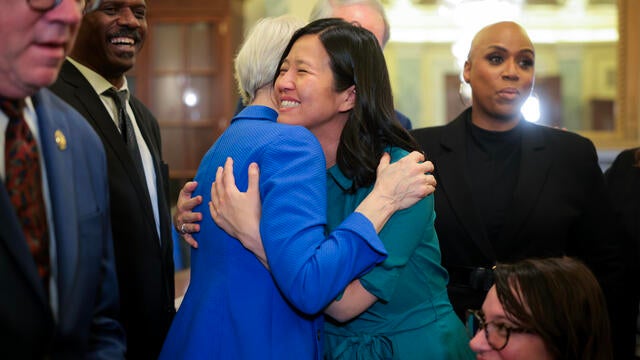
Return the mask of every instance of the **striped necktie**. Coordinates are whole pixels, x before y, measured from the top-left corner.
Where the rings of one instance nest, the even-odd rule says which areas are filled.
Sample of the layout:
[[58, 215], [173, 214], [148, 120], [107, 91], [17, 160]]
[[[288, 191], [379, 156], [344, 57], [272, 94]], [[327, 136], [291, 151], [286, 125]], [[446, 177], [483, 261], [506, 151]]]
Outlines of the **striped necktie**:
[[146, 182], [146, 178], [140, 152], [138, 147], [134, 128], [126, 110], [127, 98], [127, 90], [116, 91], [113, 87], [103, 92], [103, 94], [112, 98], [116, 106], [117, 110], [118, 122], [121, 134], [124, 142], [136, 168], [145, 190], [147, 189]]

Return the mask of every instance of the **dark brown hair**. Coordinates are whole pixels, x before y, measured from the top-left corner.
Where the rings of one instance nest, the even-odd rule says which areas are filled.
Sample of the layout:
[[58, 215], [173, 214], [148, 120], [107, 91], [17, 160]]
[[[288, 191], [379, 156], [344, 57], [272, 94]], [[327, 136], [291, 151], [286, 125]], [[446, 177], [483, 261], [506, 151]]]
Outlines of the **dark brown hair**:
[[400, 125], [395, 116], [391, 87], [383, 53], [374, 35], [368, 30], [336, 18], [315, 20], [297, 31], [291, 39], [280, 60], [279, 69], [297, 39], [305, 35], [318, 35], [329, 57], [334, 79], [334, 90], [340, 92], [354, 85], [357, 93], [355, 107], [349, 112], [349, 118], [342, 132], [337, 151], [336, 162], [342, 172], [354, 182], [351, 191], [372, 185], [375, 181], [377, 166], [382, 155], [387, 147], [398, 147], [408, 151], [419, 150], [419, 146], [407, 131]]
[[595, 277], [583, 263], [573, 258], [561, 257], [562, 258], [528, 259], [511, 264], [497, 264], [494, 274], [497, 296], [508, 318], [517, 325], [530, 330], [541, 337], [550, 353], [557, 359], [607, 360], [612, 358], [609, 320], [603, 294]]

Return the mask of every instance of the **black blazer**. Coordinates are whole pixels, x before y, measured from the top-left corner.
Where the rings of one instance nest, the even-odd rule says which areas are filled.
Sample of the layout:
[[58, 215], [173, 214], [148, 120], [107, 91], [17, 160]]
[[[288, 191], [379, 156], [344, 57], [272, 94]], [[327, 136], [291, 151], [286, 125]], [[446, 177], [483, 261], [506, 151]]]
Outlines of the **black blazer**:
[[[625, 347], [630, 349], [632, 355], [635, 348], [635, 335], [637, 327], [638, 310], [640, 295], [640, 259], [640, 168], [637, 164], [636, 151], [640, 151], [640, 147], [623, 151], [616, 158], [611, 166], [605, 173], [605, 177], [611, 202], [614, 210], [614, 217], [617, 221], [615, 228], [617, 237], [622, 240], [624, 259], [627, 266], [625, 276], [625, 288], [629, 291], [622, 298], [628, 301], [621, 305], [629, 308], [630, 315], [622, 314], [628, 321], [624, 323], [621, 337], [621, 341], [626, 341]], [[618, 358], [633, 358], [625, 353]]]
[[[640, 152], [640, 148], [624, 150], [616, 158], [611, 166], [605, 173], [605, 177], [610, 197], [615, 214], [615, 218], [620, 220], [621, 231], [627, 242], [629, 253], [625, 252], [631, 257], [634, 275], [636, 279], [640, 276], [640, 269], [637, 262], [640, 257], [640, 170], [639, 161], [636, 156], [636, 152]], [[636, 283], [636, 291], [640, 291], [640, 283]]]
[[138, 176], [132, 160], [112, 119], [98, 96], [87, 80], [69, 61], [65, 61], [57, 81], [50, 87], [55, 93], [81, 113], [93, 127], [103, 142], [107, 154], [111, 215], [117, 272], [120, 290], [122, 320], [127, 336], [128, 359], [154, 359], [158, 356], [175, 311], [174, 300], [174, 270], [173, 266], [170, 213], [168, 203], [168, 166], [162, 161], [160, 132], [157, 121], [146, 107], [134, 97], [129, 100], [140, 130], [152, 155], [156, 174], [161, 238], [158, 238], [152, 207], [144, 186]]
[[[460, 268], [491, 267], [497, 262], [509, 262], [524, 258], [569, 255], [583, 259], [599, 277], [603, 285], [615, 287], [614, 281], [619, 281], [620, 271], [618, 246], [606, 234], [611, 212], [607, 204], [603, 176], [598, 164], [596, 151], [591, 141], [573, 133], [525, 122], [522, 137], [520, 168], [506, 223], [498, 239], [489, 239], [481, 221], [482, 204], [475, 203], [468, 181], [473, 175], [465, 170], [467, 127], [470, 122], [471, 109], [469, 108], [449, 124], [437, 127], [418, 129], [411, 132], [425, 152], [426, 157], [434, 163], [438, 187], [435, 193], [436, 229], [440, 242], [443, 266], [452, 274]], [[477, 309], [481, 307], [486, 292], [472, 290], [467, 284], [457, 283], [452, 277], [448, 288], [451, 301], [457, 313], [462, 316], [466, 308]]]
[[[118, 288], [109, 220], [106, 158], [100, 141], [93, 130], [78, 113], [45, 88], [31, 97], [35, 108], [39, 137], [38, 144], [46, 170], [48, 197], [51, 213], [48, 220], [55, 239], [51, 244], [56, 255], [57, 319], [53, 312], [14, 208], [7, 193], [4, 182], [0, 180], [0, 359], [123, 359], [125, 350], [124, 330], [118, 321]], [[65, 148], [55, 142], [61, 133], [67, 139]]]

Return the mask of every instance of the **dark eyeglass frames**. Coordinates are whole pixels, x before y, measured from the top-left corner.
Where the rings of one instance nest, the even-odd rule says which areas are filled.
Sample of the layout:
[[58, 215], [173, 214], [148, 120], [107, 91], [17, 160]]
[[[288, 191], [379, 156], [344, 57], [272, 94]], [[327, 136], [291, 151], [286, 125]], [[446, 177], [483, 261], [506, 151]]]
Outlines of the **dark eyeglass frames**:
[[[42, 12], [51, 10], [60, 4], [64, 0], [26, 0], [28, 4], [33, 10]], [[96, 10], [99, 6], [102, 0], [87, 0], [88, 5], [87, 5], [83, 13], [87, 13]], [[78, 4], [78, 6], [84, 6], [86, 0], [75, 0]]]
[[487, 342], [493, 350], [500, 351], [502, 350], [507, 346], [511, 333], [533, 333], [533, 331], [528, 329], [517, 327], [513, 327], [502, 323], [488, 322], [485, 321], [484, 312], [477, 310], [467, 310], [466, 325], [468, 333], [471, 339], [479, 330], [484, 330], [484, 334]]

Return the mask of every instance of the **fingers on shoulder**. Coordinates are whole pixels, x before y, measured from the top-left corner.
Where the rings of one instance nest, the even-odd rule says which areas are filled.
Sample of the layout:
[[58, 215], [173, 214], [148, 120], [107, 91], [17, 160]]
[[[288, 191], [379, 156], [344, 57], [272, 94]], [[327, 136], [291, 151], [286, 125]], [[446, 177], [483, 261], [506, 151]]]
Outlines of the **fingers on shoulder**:
[[408, 154], [405, 158], [410, 159], [413, 161], [418, 162], [424, 162], [425, 160], [424, 154], [422, 152], [416, 151], [412, 151], [412, 152]]

